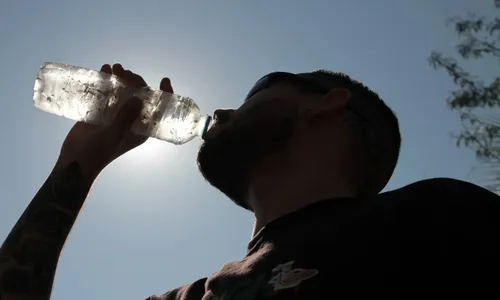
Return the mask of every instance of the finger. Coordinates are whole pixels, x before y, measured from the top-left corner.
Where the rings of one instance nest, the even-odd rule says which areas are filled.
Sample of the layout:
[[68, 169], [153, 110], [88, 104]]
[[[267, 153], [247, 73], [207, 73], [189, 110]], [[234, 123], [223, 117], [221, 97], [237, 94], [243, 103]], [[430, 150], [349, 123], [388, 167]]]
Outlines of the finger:
[[111, 124], [110, 125], [108, 130], [109, 136], [109, 140], [113, 142], [118, 142], [131, 128], [140, 115], [143, 107], [143, 103], [140, 99], [136, 97], [132, 97], [125, 102], [120, 108]]
[[135, 73], [134, 73], [130, 70], [125, 70], [123, 76], [125, 80], [131, 84], [133, 84], [135, 79]]
[[161, 90], [165, 92], [173, 93], [173, 88], [171, 84], [171, 82], [169, 78], [163, 78], [160, 83], [160, 90]]
[[121, 78], [122, 77], [123, 77], [124, 70], [121, 64], [115, 64], [112, 66], [112, 70], [113, 74]]
[[140, 75], [136, 74], [129, 70], [125, 70], [123, 74], [123, 79], [125, 82], [127, 84], [134, 87], [142, 87], [147, 85], [145, 81]]
[[146, 86], [147, 86], [147, 84], [143, 78], [139, 75], [134, 73], [134, 78], [133, 80], [136, 85], [141, 87]]
[[126, 84], [133, 87], [137, 87], [137, 85], [135, 81], [135, 75], [132, 71], [128, 70], [125, 70], [123, 73], [123, 79]]
[[105, 73], [112, 74], [112, 68], [109, 64], [105, 64], [101, 67], [100, 71]]
[[133, 77], [134, 77], [132, 72], [129, 70], [124, 70], [123, 73], [122, 77], [125, 82], [130, 85], [131, 84], [133, 83]]

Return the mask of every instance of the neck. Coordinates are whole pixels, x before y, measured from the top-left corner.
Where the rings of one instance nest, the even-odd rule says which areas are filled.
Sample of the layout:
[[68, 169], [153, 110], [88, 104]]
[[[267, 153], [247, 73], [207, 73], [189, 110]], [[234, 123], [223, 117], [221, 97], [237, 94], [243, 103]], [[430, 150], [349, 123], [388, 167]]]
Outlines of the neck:
[[249, 191], [247, 195], [247, 201], [251, 206], [255, 214], [256, 221], [253, 236], [265, 225], [274, 220], [314, 203], [330, 198], [353, 197], [354, 195], [348, 181], [342, 173], [333, 171], [324, 164], [319, 163], [317, 157], [309, 159], [293, 159], [295, 163], [285, 162], [269, 164], [251, 177], [255, 178], [249, 186]]

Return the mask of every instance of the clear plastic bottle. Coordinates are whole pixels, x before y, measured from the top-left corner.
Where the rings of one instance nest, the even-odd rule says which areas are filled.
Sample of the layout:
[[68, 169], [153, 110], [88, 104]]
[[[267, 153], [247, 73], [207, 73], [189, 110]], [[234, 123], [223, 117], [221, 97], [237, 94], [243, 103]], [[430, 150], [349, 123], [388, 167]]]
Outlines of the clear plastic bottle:
[[144, 107], [141, 116], [133, 126], [132, 131], [138, 134], [149, 136], [175, 144], [183, 144], [191, 140], [197, 135], [203, 138], [211, 123], [211, 116], [201, 114], [198, 105], [190, 98], [172, 94], [148, 87], [138, 89], [128, 87], [119, 80], [116, 76], [94, 70], [57, 63], [47, 62], [40, 68], [35, 83], [33, 100], [36, 107], [44, 111], [78, 121], [99, 125], [106, 124], [114, 116], [123, 100], [127, 100], [134, 95], [144, 101]]

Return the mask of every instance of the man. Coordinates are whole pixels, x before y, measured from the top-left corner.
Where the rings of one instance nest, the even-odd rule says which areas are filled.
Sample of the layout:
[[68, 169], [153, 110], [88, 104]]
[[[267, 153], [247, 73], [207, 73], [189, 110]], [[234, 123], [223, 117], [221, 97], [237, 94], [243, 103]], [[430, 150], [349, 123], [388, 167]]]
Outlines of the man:
[[[377, 95], [366, 87], [342, 74], [319, 71], [305, 74], [272, 73], [259, 80], [251, 90], [242, 106], [236, 110], [216, 111], [216, 125], [207, 133], [198, 156], [199, 168], [206, 180], [240, 206], [254, 213], [256, 220], [253, 237], [248, 246], [247, 255], [240, 261], [224, 264], [220, 270], [210, 276], [151, 299], [216, 300], [293, 299], [451, 299], [455, 297], [498, 298], [499, 266], [500, 202], [496, 195], [471, 184], [451, 179], [424, 180], [391, 192], [378, 195], [390, 178], [397, 162], [401, 140], [396, 117]], [[146, 138], [130, 134], [129, 129], [140, 113], [142, 103], [134, 98], [125, 102], [115, 120], [105, 128], [77, 123], [67, 136], [54, 169], [7, 238], [0, 251], [0, 300], [49, 300], [59, 254], [92, 185], [100, 172], [117, 157], [143, 143]], [[102, 71], [115, 74], [131, 86], [147, 85], [141, 77], [117, 65], [103, 65]], [[169, 79], [164, 78], [159, 86], [163, 91], [173, 92]]]

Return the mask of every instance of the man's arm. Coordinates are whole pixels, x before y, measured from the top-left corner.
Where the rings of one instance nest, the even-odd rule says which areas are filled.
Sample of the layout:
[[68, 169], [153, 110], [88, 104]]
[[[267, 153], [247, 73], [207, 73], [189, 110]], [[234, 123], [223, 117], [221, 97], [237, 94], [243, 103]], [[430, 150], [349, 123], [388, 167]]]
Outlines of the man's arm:
[[[22, 215], [0, 249], [0, 300], [49, 300], [60, 253], [94, 180], [107, 165], [120, 156], [145, 142], [148, 137], [136, 135], [131, 132], [131, 128], [141, 115], [143, 104], [140, 99], [134, 97], [129, 99], [121, 99], [124, 103], [120, 107], [112, 119], [103, 126], [96, 126], [79, 122], [75, 124], [68, 134], [63, 144], [56, 167]], [[143, 78], [118, 64], [111, 65], [102, 65], [101, 72], [115, 75], [128, 86], [138, 88], [148, 86]], [[174, 93], [169, 78], [164, 78], [159, 85], [163, 92]]]
[[0, 249], [0, 300], [49, 300], [59, 257], [65, 242], [90, 189], [90, 184], [82, 178], [78, 164], [76, 162], [63, 169], [53, 171], [26, 209], [8, 236]]

